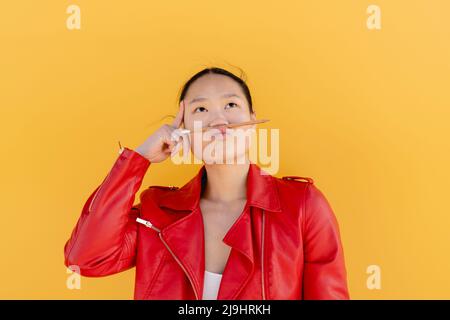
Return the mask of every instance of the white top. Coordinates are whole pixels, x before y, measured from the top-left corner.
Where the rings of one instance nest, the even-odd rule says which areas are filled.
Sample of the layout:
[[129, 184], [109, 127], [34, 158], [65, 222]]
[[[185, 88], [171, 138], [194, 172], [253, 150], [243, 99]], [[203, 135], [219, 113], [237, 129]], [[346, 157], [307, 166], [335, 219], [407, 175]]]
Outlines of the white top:
[[211, 272], [205, 270], [204, 279], [203, 298], [201, 299], [206, 300], [217, 300], [217, 296], [220, 285], [220, 283], [222, 278], [222, 274], [215, 273]]

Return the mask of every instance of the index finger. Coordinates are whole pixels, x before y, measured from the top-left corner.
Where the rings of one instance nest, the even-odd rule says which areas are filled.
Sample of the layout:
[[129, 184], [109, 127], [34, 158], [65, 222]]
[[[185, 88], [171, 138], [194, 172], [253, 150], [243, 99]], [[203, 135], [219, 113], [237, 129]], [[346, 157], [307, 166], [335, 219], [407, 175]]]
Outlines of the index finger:
[[178, 112], [175, 118], [172, 123], [172, 127], [177, 128], [179, 128], [183, 122], [184, 114], [184, 101], [183, 99], [180, 103], [180, 107]]

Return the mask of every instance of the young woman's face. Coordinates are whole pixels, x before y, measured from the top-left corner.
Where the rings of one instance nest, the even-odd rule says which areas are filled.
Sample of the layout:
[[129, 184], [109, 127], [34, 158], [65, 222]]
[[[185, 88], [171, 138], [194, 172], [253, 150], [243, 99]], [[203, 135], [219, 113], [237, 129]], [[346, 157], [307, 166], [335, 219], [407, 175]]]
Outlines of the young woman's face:
[[[244, 122], [257, 119], [255, 113], [250, 112], [248, 103], [239, 84], [235, 81], [227, 76], [215, 74], [209, 74], [201, 77], [192, 83], [184, 98], [184, 128], [194, 130], [194, 122], [198, 126], [204, 127]], [[230, 134], [222, 134], [220, 129], [213, 129], [203, 132], [203, 139], [199, 142], [192, 133], [190, 136], [191, 150], [196, 157], [207, 163], [237, 163], [237, 159], [241, 159], [246, 156], [250, 143], [249, 137], [251, 130], [255, 129], [255, 125], [249, 125], [232, 129], [228, 128], [227, 130]], [[201, 151], [201, 155], [197, 154]]]

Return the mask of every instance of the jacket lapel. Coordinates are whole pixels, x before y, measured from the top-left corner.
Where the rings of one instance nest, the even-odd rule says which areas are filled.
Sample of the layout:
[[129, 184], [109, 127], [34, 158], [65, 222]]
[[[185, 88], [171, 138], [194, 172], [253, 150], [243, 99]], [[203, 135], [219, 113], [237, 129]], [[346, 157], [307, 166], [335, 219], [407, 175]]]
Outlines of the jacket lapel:
[[[232, 248], [223, 273], [218, 295], [218, 299], [235, 299], [239, 294], [252, 275], [255, 265], [255, 250], [259, 250], [259, 245], [254, 243], [256, 238], [252, 230], [255, 226], [253, 212], [281, 212], [281, 206], [277, 188], [273, 177], [262, 170], [254, 163], [250, 163], [247, 179], [247, 201], [242, 213], [224, 236], [223, 242]], [[166, 208], [168, 212], [187, 213], [178, 219], [161, 229], [161, 235], [185, 270], [198, 299], [202, 299], [204, 282], [205, 262], [204, 227], [202, 214], [199, 204], [203, 185], [207, 179], [205, 166], [202, 166], [197, 175], [181, 188], [177, 190], [165, 193], [158, 201], [158, 205], [162, 208]], [[263, 210], [254, 211], [255, 207]]]
[[217, 299], [227, 299], [232, 300], [239, 294], [252, 275], [254, 267], [254, 237], [252, 231], [252, 223], [250, 211], [250, 208], [247, 204], [239, 218], [235, 222], [224, 237], [222, 241], [232, 248], [223, 273]]
[[197, 298], [201, 299], [202, 295], [203, 281], [203, 273], [205, 269], [203, 221], [200, 210], [196, 209], [189, 214], [185, 216], [161, 230], [161, 235], [168, 245], [185, 270], [190, 281]]

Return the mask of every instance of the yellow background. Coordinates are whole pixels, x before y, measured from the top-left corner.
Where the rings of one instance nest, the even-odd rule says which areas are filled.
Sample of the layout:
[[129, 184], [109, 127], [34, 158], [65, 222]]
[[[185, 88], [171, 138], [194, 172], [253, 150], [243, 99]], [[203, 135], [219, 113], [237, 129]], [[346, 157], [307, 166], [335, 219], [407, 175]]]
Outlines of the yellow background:
[[[272, 119], [261, 128], [280, 128], [280, 170], [276, 176], [293, 175], [312, 177], [331, 203], [341, 226], [351, 299], [450, 299], [450, 211], [449, 194], [450, 172], [450, 21], [450, 2], [445, 0], [349, 1], [102, 1], [6, 1], [0, 11], [0, 52], [1, 160], [0, 299], [89, 299], [94, 298], [133, 299], [134, 269], [110, 277], [81, 279], [81, 290], [66, 289], [67, 272], [63, 262], [63, 248], [88, 196], [103, 180], [117, 157], [118, 141], [130, 148], [135, 148], [162, 123], [158, 119], [177, 110], [177, 96], [182, 85], [191, 75], [205, 67], [215, 65], [237, 72], [236, 65], [246, 72], [258, 117]], [[182, 185], [198, 171], [198, 166], [176, 166], [167, 161], [150, 167], [140, 191], [152, 184]], [[382, 12], [382, 30], [368, 30], [366, 9], [371, 4], [380, 5]], [[366, 267], [373, 264], [381, 266], [381, 290], [369, 290], [366, 286]], [[72, 3], [81, 7], [81, 30], [67, 30], [66, 9]]]

